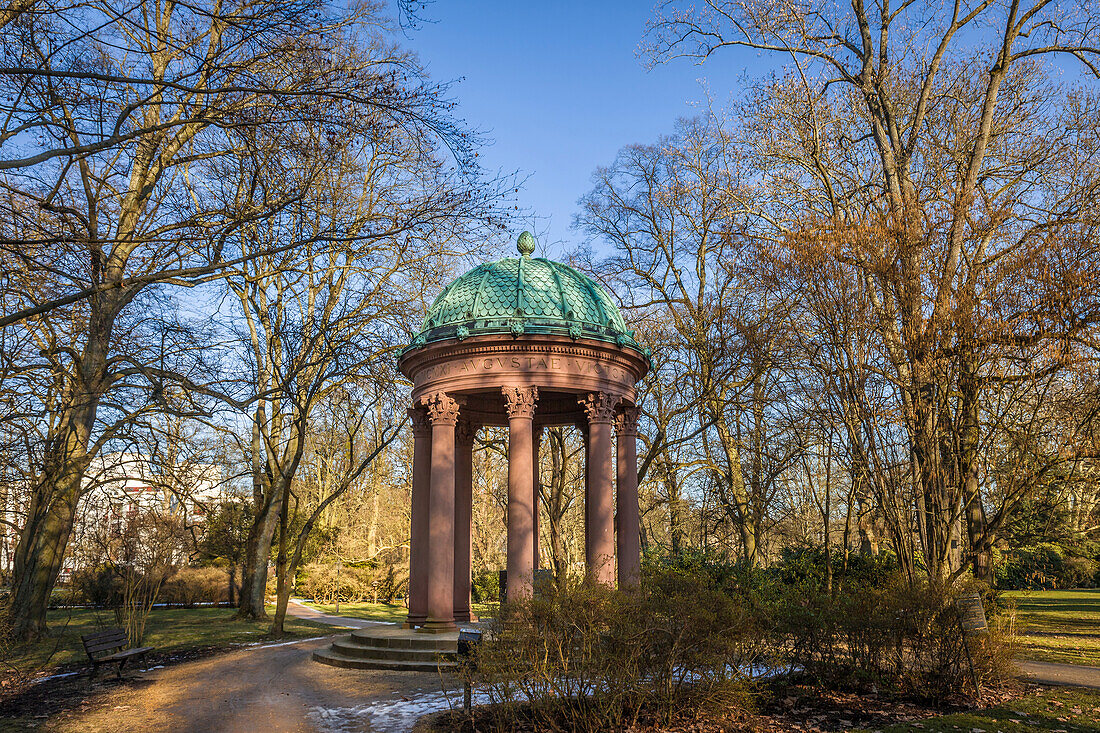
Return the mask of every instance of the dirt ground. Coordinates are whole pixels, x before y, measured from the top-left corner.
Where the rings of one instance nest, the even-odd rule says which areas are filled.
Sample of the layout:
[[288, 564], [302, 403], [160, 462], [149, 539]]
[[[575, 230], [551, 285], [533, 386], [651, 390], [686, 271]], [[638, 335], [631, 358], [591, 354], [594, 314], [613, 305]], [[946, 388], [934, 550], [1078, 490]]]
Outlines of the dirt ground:
[[427, 673], [348, 670], [334, 668], [310, 660], [312, 651], [331, 643], [331, 637], [257, 647], [143, 672], [128, 673], [128, 681], [91, 683], [78, 679], [58, 681], [67, 685], [84, 685], [87, 691], [80, 704], [41, 720], [23, 717], [8, 728], [64, 732], [178, 731], [271, 732], [293, 731], [403, 733], [411, 728], [420, 715], [461, 701], [443, 694], [439, 676]]

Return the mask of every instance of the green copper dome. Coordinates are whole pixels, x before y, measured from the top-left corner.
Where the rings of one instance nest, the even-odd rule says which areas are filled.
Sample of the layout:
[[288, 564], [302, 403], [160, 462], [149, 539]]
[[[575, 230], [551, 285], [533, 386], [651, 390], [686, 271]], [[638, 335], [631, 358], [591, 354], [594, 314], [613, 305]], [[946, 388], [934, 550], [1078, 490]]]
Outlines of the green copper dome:
[[618, 308], [601, 286], [585, 275], [564, 264], [530, 256], [534, 249], [534, 241], [529, 232], [523, 232], [517, 246], [522, 256], [480, 265], [457, 279], [438, 296], [428, 311], [420, 333], [413, 342], [412, 348], [439, 341], [488, 334], [508, 334], [513, 337], [536, 334], [550, 334], [607, 341], [646, 354], [633, 337]]

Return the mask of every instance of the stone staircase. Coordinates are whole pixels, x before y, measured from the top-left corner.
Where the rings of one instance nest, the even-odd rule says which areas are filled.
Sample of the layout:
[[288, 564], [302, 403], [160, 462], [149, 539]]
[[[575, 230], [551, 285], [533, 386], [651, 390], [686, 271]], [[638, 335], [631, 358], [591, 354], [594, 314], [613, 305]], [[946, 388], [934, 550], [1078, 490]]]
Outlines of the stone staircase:
[[338, 637], [328, 649], [314, 651], [313, 660], [329, 665], [347, 668], [435, 672], [440, 669], [445, 672], [454, 670], [456, 666], [458, 632], [440, 633], [421, 633], [396, 626], [380, 626], [357, 629], [347, 636]]

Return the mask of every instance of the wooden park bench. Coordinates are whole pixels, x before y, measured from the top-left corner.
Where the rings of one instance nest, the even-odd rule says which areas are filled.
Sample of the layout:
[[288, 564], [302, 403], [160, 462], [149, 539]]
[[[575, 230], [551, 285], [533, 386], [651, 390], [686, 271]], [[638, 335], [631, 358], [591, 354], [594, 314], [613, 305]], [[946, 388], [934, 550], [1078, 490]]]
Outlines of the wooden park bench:
[[135, 657], [140, 657], [144, 666], [144, 656], [155, 648], [151, 647], [126, 648], [128, 642], [125, 631], [121, 628], [112, 628], [81, 636], [85, 650], [93, 666], [91, 676], [95, 677], [99, 666], [103, 664], [117, 663], [116, 675], [121, 680], [121, 670], [128, 660]]

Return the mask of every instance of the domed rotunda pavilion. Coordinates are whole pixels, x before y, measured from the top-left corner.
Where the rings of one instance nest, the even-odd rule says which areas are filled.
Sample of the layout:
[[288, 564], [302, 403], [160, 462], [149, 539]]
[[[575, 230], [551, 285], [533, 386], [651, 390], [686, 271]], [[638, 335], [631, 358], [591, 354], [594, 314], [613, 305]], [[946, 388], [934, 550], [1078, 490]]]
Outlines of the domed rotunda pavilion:
[[535, 247], [532, 235], [525, 231], [518, 239], [519, 257], [483, 264], [458, 278], [439, 295], [427, 314], [421, 332], [400, 357], [399, 368], [413, 382], [411, 416], [414, 439], [409, 616], [406, 625], [427, 632], [447, 632], [470, 620], [471, 574], [472, 450], [476, 431], [483, 426], [508, 427], [507, 598], [529, 596], [538, 562], [538, 451], [543, 427], [577, 425], [586, 440], [585, 546], [587, 574], [599, 583], [627, 585], [636, 582], [641, 567], [636, 446], [637, 407], [635, 385], [649, 369], [648, 355], [634, 339], [615, 303], [596, 282], [566, 265], [532, 256]]

